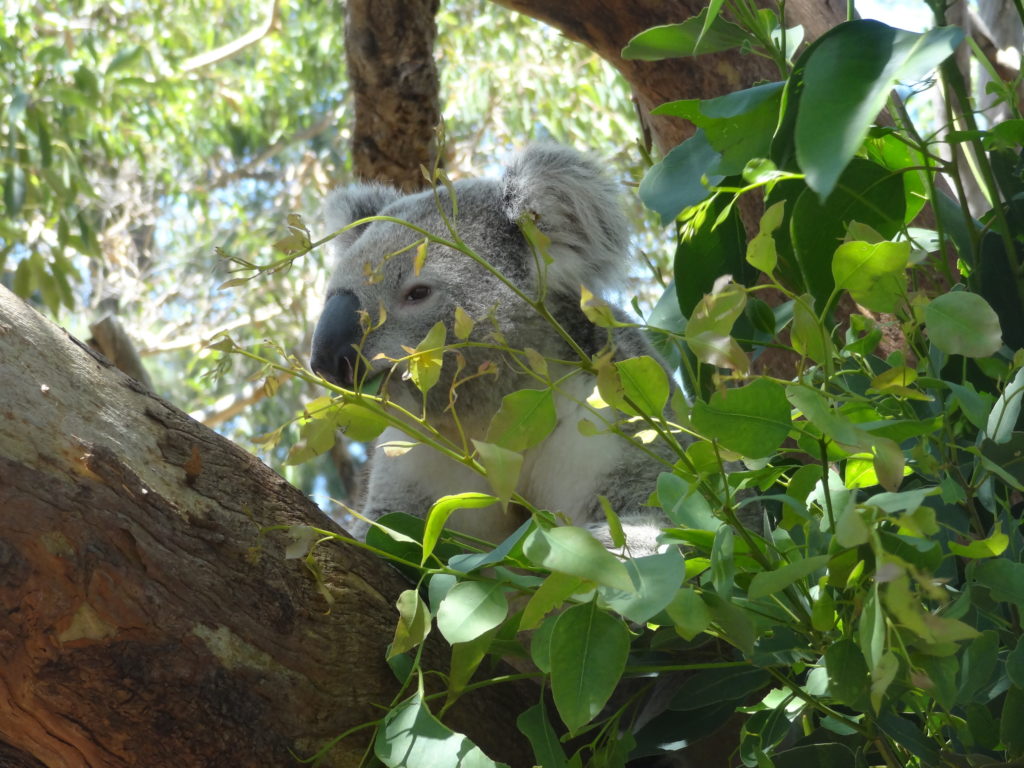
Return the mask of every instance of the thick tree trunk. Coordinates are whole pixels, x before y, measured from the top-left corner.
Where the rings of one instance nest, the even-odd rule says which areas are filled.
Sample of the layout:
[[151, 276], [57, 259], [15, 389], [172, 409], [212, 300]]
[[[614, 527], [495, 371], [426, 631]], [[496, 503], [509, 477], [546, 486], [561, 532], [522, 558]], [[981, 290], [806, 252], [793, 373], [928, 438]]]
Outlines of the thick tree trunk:
[[[407, 583], [385, 563], [354, 547], [325, 546], [316, 554], [323, 580], [319, 586], [300, 559], [286, 559], [287, 534], [265, 530], [273, 526], [334, 527], [307, 498], [251, 455], [202, 426], [138, 385], [0, 287], [0, 764], [7, 766], [89, 767], [289, 766], [310, 755], [347, 729], [378, 718], [398, 689], [382, 653], [393, 632], [395, 599]], [[518, 766], [530, 762], [510, 723], [528, 703], [516, 689], [503, 688], [468, 701], [451, 723], [493, 756]], [[321, 766], [358, 765], [370, 732], [365, 730], [339, 744]], [[444, 653], [435, 648], [427, 654], [441, 667]]]
[[439, 83], [433, 56], [438, 0], [348, 0], [345, 9], [345, 50], [354, 103], [354, 117], [351, 141], [354, 171], [359, 178], [392, 184], [406, 191], [415, 191], [427, 185], [419, 167], [432, 168], [435, 151], [435, 132], [440, 120]]
[[[693, 125], [679, 118], [649, 115], [650, 110], [667, 101], [691, 98], [710, 98], [748, 87], [760, 80], [777, 80], [779, 75], [767, 60], [753, 55], [738, 55], [736, 51], [655, 62], [624, 60], [620, 52], [632, 37], [650, 27], [683, 21], [698, 14], [708, 4], [707, 0], [559, 0], [494, 0], [502, 5], [550, 24], [568, 37], [589, 47], [619, 70], [632, 87], [639, 107], [657, 148], [664, 153], [692, 134]], [[845, 0], [790, 0], [786, 5], [787, 26], [803, 24], [807, 39], [813, 39], [845, 17]]]

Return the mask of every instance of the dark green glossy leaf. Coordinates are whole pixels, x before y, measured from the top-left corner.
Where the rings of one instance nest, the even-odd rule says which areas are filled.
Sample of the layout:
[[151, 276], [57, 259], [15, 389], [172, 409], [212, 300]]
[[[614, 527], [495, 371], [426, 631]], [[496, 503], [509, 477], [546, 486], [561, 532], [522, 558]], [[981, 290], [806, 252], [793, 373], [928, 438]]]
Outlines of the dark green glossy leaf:
[[723, 179], [723, 175], [715, 171], [721, 155], [711, 146], [703, 132], [699, 130], [693, 136], [672, 149], [663, 159], [648, 170], [641, 183], [638, 192], [640, 198], [647, 207], [659, 214], [663, 223], [671, 222], [686, 208], [701, 202], [711, 194], [703, 180], [705, 176], [709, 185], [715, 185]]
[[821, 37], [807, 61], [795, 132], [797, 158], [811, 188], [824, 200], [831, 194], [846, 166], [860, 148], [872, 123], [883, 108], [891, 90], [900, 79], [913, 81], [921, 78], [951, 54], [963, 37], [963, 31], [955, 27], [945, 27], [918, 34], [896, 29], [876, 21], [858, 20], [840, 24]]

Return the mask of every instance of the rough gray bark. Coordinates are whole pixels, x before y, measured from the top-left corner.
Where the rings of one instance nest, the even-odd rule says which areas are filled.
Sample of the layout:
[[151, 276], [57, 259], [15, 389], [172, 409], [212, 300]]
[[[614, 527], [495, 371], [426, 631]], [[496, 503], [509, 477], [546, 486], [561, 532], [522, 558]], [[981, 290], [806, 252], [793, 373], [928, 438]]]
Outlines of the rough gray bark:
[[407, 191], [415, 191], [427, 185], [419, 167], [432, 168], [435, 154], [435, 131], [440, 121], [439, 82], [433, 56], [438, 0], [350, 0], [346, 3], [345, 50], [354, 104], [351, 147], [355, 173], [360, 179], [386, 182]]
[[[385, 563], [354, 547], [325, 546], [317, 556], [329, 602], [300, 560], [284, 558], [289, 538], [269, 526], [335, 527], [307, 498], [251, 455], [202, 426], [143, 388], [0, 286], [0, 765], [57, 767], [291, 766], [349, 728], [379, 717], [398, 689], [381, 653], [393, 634], [395, 598], [408, 584]], [[530, 761], [510, 723], [529, 703], [517, 689], [505, 688], [467, 700], [450, 725], [471, 735], [490, 755], [520, 766]], [[355, 766], [370, 735], [365, 730], [336, 747], [322, 766]], [[433, 664], [444, 668], [443, 652], [436, 648], [427, 653]]]

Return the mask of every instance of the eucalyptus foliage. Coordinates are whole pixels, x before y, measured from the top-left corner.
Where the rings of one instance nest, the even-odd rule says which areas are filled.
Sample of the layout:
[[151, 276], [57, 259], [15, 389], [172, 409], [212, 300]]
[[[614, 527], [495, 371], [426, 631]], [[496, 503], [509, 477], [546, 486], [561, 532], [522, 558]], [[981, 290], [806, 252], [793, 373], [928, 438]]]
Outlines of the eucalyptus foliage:
[[[516, 721], [542, 766], [610, 766], [683, 748], [739, 712], [743, 725], [735, 756], [744, 766], [858, 766], [1008, 765], [1024, 757], [1024, 540], [1020, 522], [1024, 485], [1024, 433], [1019, 426], [1024, 387], [1024, 221], [1020, 115], [999, 125], [929, 135], [913, 125], [892, 89], [942, 66], [946, 95], [965, 92], [949, 60], [964, 36], [946, 25], [918, 35], [871, 21], [847, 21], [804, 48], [777, 12], [739, 0], [715, 3], [694, 19], [642, 33], [623, 51], [626, 57], [654, 59], [739, 48], [776, 61], [782, 80], [724, 96], [665, 104], [658, 111], [691, 120], [699, 131], [646, 172], [638, 194], [678, 232], [674, 281], [645, 325], [693, 397], [683, 399], [656, 362], [642, 357], [613, 364], [603, 355], [577, 361], [598, 383], [593, 402], [617, 408], [617, 422], [581, 422], [582, 433], [614, 432], [631, 419], [649, 426], [636, 439], [667, 440], [675, 454], [650, 493], [667, 520], [659, 554], [624, 558], [512, 493], [521, 453], [554, 427], [547, 362], [529, 350], [512, 350], [535, 375], [537, 387], [508, 395], [483, 441], [455, 445], [421, 421], [409, 441], [432, 446], [485, 475], [493, 491], [440, 498], [422, 520], [394, 514], [377, 521], [364, 544], [401, 565], [417, 583], [399, 599], [397, 632], [387, 656], [404, 688], [377, 725], [374, 754], [384, 765], [498, 765], [442, 724], [445, 709], [466, 689], [530, 675], [538, 680], [537, 703]], [[333, 389], [300, 418], [303, 441], [292, 451], [324, 451], [340, 425], [365, 439], [402, 420], [393, 404], [371, 393]], [[453, 510], [509, 501], [531, 510], [531, 519], [508, 540], [489, 544], [451, 534], [442, 527]], [[943, 191], [962, 152], [969, 152], [993, 208], [978, 220]], [[445, 693], [426, 694], [418, 651], [435, 628], [452, 647]], [[431, 373], [459, 348], [427, 337], [400, 362], [424, 392], [438, 380]], [[736, 201], [756, 193], [765, 201], [760, 224], [748, 238]], [[584, 290], [581, 306], [598, 326], [619, 322]], [[736, 510], [754, 504], [765, 511], [761, 527], [742, 527]], [[514, 659], [518, 675], [497, 674], [491, 660]], [[614, 539], [619, 511], [604, 504]], [[922, 210], [933, 214], [931, 227], [916, 226]], [[726, 461], [743, 467], [720, 480]]]

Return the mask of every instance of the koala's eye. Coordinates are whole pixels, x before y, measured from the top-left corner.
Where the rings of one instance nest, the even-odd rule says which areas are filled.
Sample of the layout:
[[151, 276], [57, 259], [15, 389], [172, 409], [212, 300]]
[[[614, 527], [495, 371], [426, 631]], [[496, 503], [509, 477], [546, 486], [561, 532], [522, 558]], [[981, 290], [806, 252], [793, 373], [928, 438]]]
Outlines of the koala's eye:
[[424, 300], [430, 296], [431, 292], [431, 287], [424, 285], [415, 285], [408, 289], [405, 294], [404, 299], [405, 302], [418, 302]]

